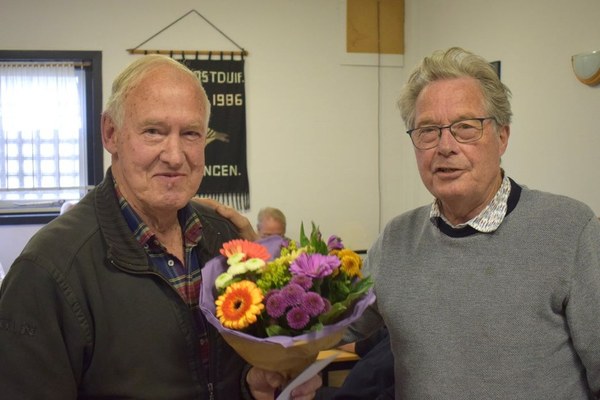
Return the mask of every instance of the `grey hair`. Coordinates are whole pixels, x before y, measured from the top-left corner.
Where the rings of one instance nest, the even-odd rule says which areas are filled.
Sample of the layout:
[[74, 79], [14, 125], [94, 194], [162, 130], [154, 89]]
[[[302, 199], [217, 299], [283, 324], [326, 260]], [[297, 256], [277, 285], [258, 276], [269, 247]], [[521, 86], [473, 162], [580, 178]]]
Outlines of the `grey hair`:
[[424, 58], [411, 74], [406, 84], [402, 89], [398, 103], [404, 122], [408, 130], [414, 128], [416, 116], [416, 105], [417, 99], [422, 90], [430, 83], [440, 80], [467, 77], [472, 77], [480, 83], [484, 99], [484, 106], [488, 115], [494, 117], [500, 126], [510, 125], [512, 114], [510, 100], [511, 92], [507, 86], [502, 83], [496, 71], [488, 61], [477, 55], [458, 47], [453, 47], [446, 50], [439, 50]]
[[178, 70], [190, 76], [198, 83], [198, 87], [202, 95], [205, 106], [206, 117], [205, 120], [208, 128], [208, 124], [210, 113], [210, 103], [203, 87], [197, 75], [186, 66], [168, 56], [156, 54], [145, 55], [133, 62], [118, 75], [113, 82], [111, 94], [106, 104], [104, 114], [108, 115], [118, 127], [122, 126], [124, 115], [124, 102], [131, 90], [134, 89], [146, 74], [159, 67], [168, 66]]
[[284, 213], [280, 210], [276, 208], [272, 207], [265, 207], [260, 210], [257, 217], [258, 222], [257, 226], [260, 230], [260, 226], [263, 220], [268, 217], [272, 218], [276, 221], [278, 221], [282, 226], [285, 234], [286, 228], [286, 218]]

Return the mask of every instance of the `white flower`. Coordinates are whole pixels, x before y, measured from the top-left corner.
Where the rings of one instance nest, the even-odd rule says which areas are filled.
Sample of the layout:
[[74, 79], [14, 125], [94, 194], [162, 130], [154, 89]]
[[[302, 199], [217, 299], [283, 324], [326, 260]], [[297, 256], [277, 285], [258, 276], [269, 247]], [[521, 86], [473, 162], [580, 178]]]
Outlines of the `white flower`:
[[227, 263], [229, 265], [234, 265], [239, 264], [242, 260], [242, 259], [246, 257], [246, 255], [245, 254], [240, 252], [232, 255], [229, 258], [228, 256]]
[[245, 264], [248, 271], [254, 271], [258, 270], [262, 268], [266, 265], [266, 263], [263, 259], [257, 258], [253, 258], [248, 260], [247, 260]]
[[232, 265], [227, 269], [227, 273], [228, 273], [233, 276], [239, 275], [248, 272], [248, 268], [246, 266], [246, 262], [241, 262], [236, 264]]
[[215, 281], [215, 285], [218, 290], [222, 289], [233, 279], [232, 275], [226, 272], [224, 272], [217, 277]]

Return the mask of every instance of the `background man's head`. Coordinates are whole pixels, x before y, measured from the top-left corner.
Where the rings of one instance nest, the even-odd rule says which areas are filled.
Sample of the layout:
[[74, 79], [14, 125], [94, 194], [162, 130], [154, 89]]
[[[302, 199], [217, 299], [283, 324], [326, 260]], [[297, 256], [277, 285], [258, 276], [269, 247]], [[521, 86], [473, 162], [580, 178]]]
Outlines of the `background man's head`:
[[257, 219], [257, 230], [260, 237], [262, 238], [275, 235], [285, 236], [286, 228], [286, 218], [282, 211], [276, 208], [271, 207], [267, 207], [260, 210]]

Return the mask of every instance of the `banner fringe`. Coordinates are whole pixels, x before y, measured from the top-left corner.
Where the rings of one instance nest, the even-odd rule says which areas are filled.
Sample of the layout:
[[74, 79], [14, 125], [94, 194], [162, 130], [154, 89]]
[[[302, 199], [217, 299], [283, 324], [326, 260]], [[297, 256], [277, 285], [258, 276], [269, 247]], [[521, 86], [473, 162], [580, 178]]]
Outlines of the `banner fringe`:
[[204, 198], [209, 198], [231, 207], [239, 211], [248, 211], [250, 207], [249, 193], [200, 193], [197, 197]]

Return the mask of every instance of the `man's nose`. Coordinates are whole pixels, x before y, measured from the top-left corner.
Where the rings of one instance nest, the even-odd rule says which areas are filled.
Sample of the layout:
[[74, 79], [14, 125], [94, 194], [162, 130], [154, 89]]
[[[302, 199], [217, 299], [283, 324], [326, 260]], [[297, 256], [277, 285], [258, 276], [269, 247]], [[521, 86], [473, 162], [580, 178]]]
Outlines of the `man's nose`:
[[170, 164], [177, 165], [182, 163], [184, 158], [184, 146], [181, 139], [180, 135], [176, 134], [169, 134], [166, 140], [165, 140], [163, 149], [161, 153], [161, 160]]
[[438, 149], [443, 152], [455, 148], [458, 143], [454, 137], [448, 126], [440, 128], [440, 136], [439, 140]]

